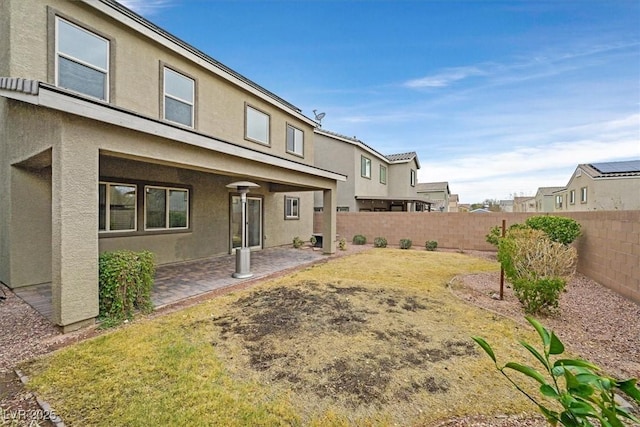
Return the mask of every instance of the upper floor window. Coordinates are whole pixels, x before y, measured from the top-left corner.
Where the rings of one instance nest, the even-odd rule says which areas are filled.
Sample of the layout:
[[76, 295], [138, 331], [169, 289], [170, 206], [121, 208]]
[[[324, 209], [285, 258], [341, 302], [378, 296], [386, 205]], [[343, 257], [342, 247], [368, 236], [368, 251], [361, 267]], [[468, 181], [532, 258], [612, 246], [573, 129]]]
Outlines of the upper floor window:
[[575, 205], [575, 190], [571, 190], [569, 193], [569, 203], [573, 205], [574, 203]]
[[582, 187], [580, 191], [581, 191], [581, 203], [586, 203], [587, 201], [587, 187]]
[[136, 208], [137, 204], [136, 185], [105, 182], [99, 182], [99, 231], [132, 231], [136, 230], [136, 224], [137, 212]]
[[361, 176], [365, 178], [371, 178], [371, 159], [367, 158], [368, 157], [361, 156]]
[[304, 149], [304, 135], [303, 131], [294, 127], [290, 125], [287, 125], [286, 144], [286, 151], [303, 157]]
[[245, 135], [246, 138], [254, 141], [268, 145], [270, 144], [270, 116], [267, 114], [248, 105], [246, 106]]
[[188, 228], [189, 206], [189, 193], [188, 189], [150, 186], [145, 186], [145, 229], [167, 229]]
[[163, 81], [164, 91], [164, 98], [163, 115], [164, 119], [190, 127], [194, 127], [195, 80], [164, 66]]
[[299, 219], [300, 216], [299, 211], [299, 198], [293, 197], [285, 196], [285, 219]]
[[410, 185], [413, 187], [417, 186], [416, 185], [416, 171], [412, 169], [411, 168], [410, 175]]
[[108, 40], [78, 26], [56, 17], [55, 62], [55, 78], [57, 86], [68, 89], [102, 100], [108, 101], [109, 59], [109, 44]]
[[387, 169], [385, 166], [381, 165], [380, 166], [380, 183], [385, 184], [387, 183]]

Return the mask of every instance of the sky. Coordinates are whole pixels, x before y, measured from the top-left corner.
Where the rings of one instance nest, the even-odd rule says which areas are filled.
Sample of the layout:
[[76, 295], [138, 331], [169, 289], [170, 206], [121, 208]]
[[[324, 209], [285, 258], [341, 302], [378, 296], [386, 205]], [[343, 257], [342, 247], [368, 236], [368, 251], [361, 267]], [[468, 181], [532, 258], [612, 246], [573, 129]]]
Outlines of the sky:
[[578, 164], [640, 159], [640, 1], [636, 0], [280, 0], [119, 0], [149, 20], [301, 109], [306, 116], [314, 119], [314, 111], [326, 113], [321, 122], [322, 129], [357, 138], [385, 155], [415, 151], [419, 158], [418, 182], [448, 182], [451, 193], [458, 194], [461, 204], [534, 195], [539, 187], [565, 187]]

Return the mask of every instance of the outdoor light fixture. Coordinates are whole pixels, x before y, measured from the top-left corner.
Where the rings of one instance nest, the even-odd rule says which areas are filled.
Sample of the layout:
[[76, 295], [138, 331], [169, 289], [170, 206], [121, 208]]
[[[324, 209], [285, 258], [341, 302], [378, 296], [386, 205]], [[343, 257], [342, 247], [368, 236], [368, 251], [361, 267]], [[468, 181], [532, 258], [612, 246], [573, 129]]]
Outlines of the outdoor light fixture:
[[247, 194], [251, 188], [252, 189], [259, 188], [259, 185], [248, 181], [238, 181], [226, 185], [227, 188], [236, 190], [240, 193], [241, 197], [241, 247], [236, 249], [236, 270], [232, 275], [232, 277], [242, 279], [252, 277], [253, 275], [250, 271], [250, 249], [248, 246], [247, 198]]

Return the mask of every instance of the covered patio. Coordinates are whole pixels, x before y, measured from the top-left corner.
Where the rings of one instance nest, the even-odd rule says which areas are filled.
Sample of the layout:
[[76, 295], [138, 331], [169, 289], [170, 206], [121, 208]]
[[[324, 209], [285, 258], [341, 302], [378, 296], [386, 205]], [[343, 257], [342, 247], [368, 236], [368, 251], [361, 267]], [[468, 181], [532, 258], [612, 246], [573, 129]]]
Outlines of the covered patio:
[[[318, 263], [333, 257], [347, 254], [364, 247], [353, 247], [346, 251], [339, 251], [332, 255], [324, 255], [321, 249], [308, 247], [297, 249], [290, 247], [283, 246], [264, 249], [251, 253], [251, 269], [252, 277], [244, 279], [233, 278], [232, 274], [235, 270], [235, 255], [227, 255], [159, 266], [156, 271], [156, 277], [152, 292], [152, 301], [156, 309], [168, 306], [218, 290], [240, 284], [266, 278], [274, 274]], [[14, 293], [45, 317], [53, 321], [51, 282], [42, 284], [24, 287], [14, 289]]]

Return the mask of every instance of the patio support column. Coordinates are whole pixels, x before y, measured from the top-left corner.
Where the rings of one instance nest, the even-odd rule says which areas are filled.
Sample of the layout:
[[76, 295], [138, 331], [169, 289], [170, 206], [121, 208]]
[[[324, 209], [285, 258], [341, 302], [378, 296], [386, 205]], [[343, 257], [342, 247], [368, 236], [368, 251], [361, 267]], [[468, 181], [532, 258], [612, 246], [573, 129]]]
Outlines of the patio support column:
[[98, 314], [98, 188], [99, 173], [98, 150], [94, 142], [80, 134], [64, 135], [53, 147], [52, 158], [52, 297], [53, 321], [66, 332], [72, 331], [93, 323]]
[[335, 187], [332, 189], [327, 189], [323, 191], [323, 254], [334, 254], [336, 251], [336, 232], [337, 228], [336, 221], [336, 190]]

